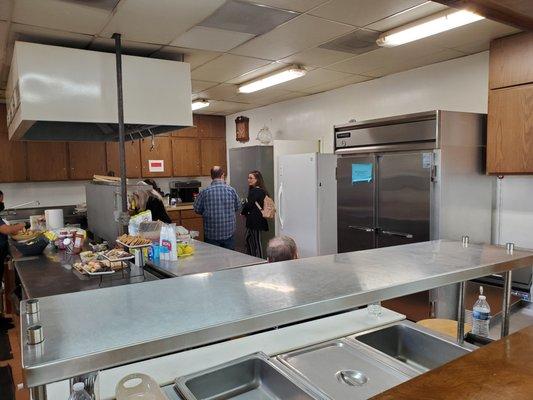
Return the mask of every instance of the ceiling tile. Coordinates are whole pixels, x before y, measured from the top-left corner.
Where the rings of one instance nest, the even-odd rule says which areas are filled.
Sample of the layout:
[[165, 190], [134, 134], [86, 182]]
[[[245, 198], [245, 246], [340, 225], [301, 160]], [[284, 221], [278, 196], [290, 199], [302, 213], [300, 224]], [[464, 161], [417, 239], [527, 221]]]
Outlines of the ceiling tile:
[[313, 10], [309, 13], [314, 15], [334, 21], [347, 23], [355, 26], [362, 27], [412, 7], [423, 3], [427, 0], [333, 0]]
[[[122, 41], [123, 54], [136, 56], [147, 57], [149, 56], [161, 48], [161, 45], [157, 45], [145, 43], [128, 41]], [[89, 50], [101, 51], [106, 52], [115, 52], [115, 44], [113, 39], [103, 38], [95, 38], [89, 47]]]
[[182, 48], [170, 46], [165, 46], [151, 56], [151, 57], [173, 60], [182, 61], [183, 56], [183, 61], [189, 63], [192, 70], [220, 56], [223, 53], [216, 52], [192, 49]]
[[219, 29], [196, 26], [183, 34], [171, 43], [171, 45], [197, 49], [225, 52], [237, 46], [254, 37], [254, 35], [245, 33], [235, 32]]
[[296, 11], [301, 12], [305, 12], [321, 4], [328, 2], [330, 0], [247, 0], [248, 2], [261, 4], [288, 10]]
[[351, 75], [346, 73], [335, 71], [323, 69], [317, 69], [309, 72], [304, 76], [282, 84], [278, 85], [280, 88], [293, 91], [304, 91], [304, 89], [321, 84], [349, 77]]
[[293, 63], [309, 67], [323, 67], [352, 57], [354, 56], [350, 53], [341, 52], [317, 47], [290, 56], [281, 60], [283, 63]]
[[210, 88], [197, 93], [192, 97], [197, 98], [201, 98], [217, 100], [224, 100], [229, 99], [233, 97], [237, 94], [237, 86], [230, 84], [220, 84]]
[[93, 36], [75, 33], [72, 33], [45, 28], [20, 24], [12, 24], [11, 27], [10, 38], [10, 42], [17, 40], [43, 44], [70, 47], [79, 48], [83, 48], [87, 47], [93, 38]]
[[90, 6], [90, 1], [84, 4], [68, 2], [57, 0], [15, 0], [12, 21], [18, 23], [72, 32], [87, 34], [97, 34], [103, 27], [111, 15], [111, 11], [98, 7]]
[[260, 35], [270, 31], [276, 27], [298, 16], [297, 12], [283, 10], [240, 1], [230, 0], [199, 24], [202, 26], [256, 35]]
[[271, 31], [240, 46], [232, 50], [231, 53], [236, 54], [268, 59], [275, 61], [307, 49], [314, 47], [351, 31], [353, 28], [347, 25], [324, 20], [319, 18], [304, 14]]
[[379, 36], [379, 33], [374, 31], [363, 29], [358, 29], [354, 31], [323, 44], [320, 47], [322, 48], [355, 54], [363, 54], [378, 48], [376, 41]]
[[114, 32], [122, 33], [125, 40], [129, 40], [159, 44], [167, 44], [206, 18], [225, 2], [222, 0], [158, 0], [157, 2], [142, 0], [124, 0], [118, 6], [115, 14], [100, 35], [110, 37]]
[[274, 62], [248, 72], [228, 81], [227, 83], [236, 84], [240, 84], [254, 79], [271, 73], [284, 68], [289, 65], [284, 63], [278, 62]]
[[247, 57], [243, 57], [230, 54], [225, 54], [193, 70], [191, 75], [192, 79], [209, 81], [224, 82], [260, 67], [269, 63], [268, 61]]
[[216, 101], [211, 101], [209, 106], [200, 110], [194, 113], [204, 114], [208, 114], [227, 115], [248, 109], [255, 108], [255, 106], [248, 104], [244, 104], [236, 102], [224, 101], [218, 101], [214, 100]]
[[196, 94], [205, 90], [213, 87], [218, 85], [218, 83], [214, 82], [201, 81], [197, 80], [193, 80], [191, 81], [192, 89], [192, 94]]
[[5, 48], [6, 44], [8, 41], [8, 37], [7, 22], [0, 21], [0, 65], [2, 65], [2, 58], [4, 55]]
[[417, 68], [428, 65], [464, 56], [464, 53], [455, 50], [445, 49], [432, 54], [416, 58], [407, 57], [393, 64], [390, 64], [372, 71], [367, 72], [370, 76], [379, 77], [404, 71]]
[[377, 31], [384, 32], [409, 23], [436, 13], [443, 10], [447, 9], [448, 7], [432, 1], [427, 1], [427, 2], [398, 13], [367, 26], [367, 28]]
[[334, 80], [314, 86], [308, 88], [301, 91], [311, 94], [318, 93], [346, 86], [357, 83], [359, 83], [373, 79], [374, 78], [364, 76], [356, 75], [349, 75], [348, 77], [342, 78], [338, 80]]
[[8, 1], [0, 1], [0, 20], [8, 20], [10, 16], [11, 8], [11, 6], [12, 2]]

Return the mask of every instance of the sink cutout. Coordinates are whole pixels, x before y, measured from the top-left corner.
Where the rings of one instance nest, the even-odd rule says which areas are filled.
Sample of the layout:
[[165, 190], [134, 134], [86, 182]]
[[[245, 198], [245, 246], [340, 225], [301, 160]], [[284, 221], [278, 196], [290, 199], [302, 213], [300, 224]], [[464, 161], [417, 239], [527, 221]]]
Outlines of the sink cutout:
[[368, 382], [368, 378], [363, 372], [355, 370], [343, 370], [336, 373], [337, 379], [341, 382], [351, 386], [361, 387]]

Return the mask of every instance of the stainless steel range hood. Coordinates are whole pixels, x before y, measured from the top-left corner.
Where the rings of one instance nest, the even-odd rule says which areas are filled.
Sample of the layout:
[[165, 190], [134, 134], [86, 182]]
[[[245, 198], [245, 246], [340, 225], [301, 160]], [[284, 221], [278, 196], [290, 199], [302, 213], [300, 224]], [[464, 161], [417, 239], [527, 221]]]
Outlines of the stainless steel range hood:
[[[115, 62], [115, 54], [22, 42], [16, 42], [7, 87], [7, 120], [10, 140], [59, 141], [118, 141], [117, 94]], [[192, 126], [191, 95], [191, 84], [189, 63], [130, 56], [123, 56], [123, 81], [124, 117], [126, 128], [126, 140], [132, 140]]]

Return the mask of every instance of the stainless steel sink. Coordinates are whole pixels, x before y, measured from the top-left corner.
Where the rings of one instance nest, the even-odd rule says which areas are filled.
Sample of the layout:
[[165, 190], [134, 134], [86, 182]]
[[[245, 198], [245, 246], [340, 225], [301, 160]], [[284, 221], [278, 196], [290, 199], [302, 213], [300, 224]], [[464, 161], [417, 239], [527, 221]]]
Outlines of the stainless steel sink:
[[366, 345], [395, 359], [400, 361], [409, 367], [421, 373], [438, 367], [457, 358], [469, 353], [474, 347], [465, 344], [465, 347], [460, 346], [453, 342], [446, 340], [435, 333], [407, 321], [404, 321], [379, 329], [361, 333], [350, 338], [358, 342]]
[[258, 353], [253, 355], [240, 358], [224, 364], [193, 374], [176, 379], [176, 389], [186, 400], [224, 400], [228, 399], [251, 400], [305, 400], [322, 399], [320, 395], [287, 373], [270, 361], [267, 356], [262, 353]]

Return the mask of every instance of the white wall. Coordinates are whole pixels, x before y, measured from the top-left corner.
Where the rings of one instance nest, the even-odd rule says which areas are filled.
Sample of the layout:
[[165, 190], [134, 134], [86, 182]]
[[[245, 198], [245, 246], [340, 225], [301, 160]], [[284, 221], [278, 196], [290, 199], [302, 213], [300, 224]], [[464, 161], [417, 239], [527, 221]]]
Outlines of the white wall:
[[[351, 119], [362, 120], [437, 109], [486, 113], [488, 93], [488, 51], [474, 55], [448, 61], [358, 84], [352, 85], [331, 91], [279, 103], [231, 115], [226, 118], [228, 148], [259, 144], [255, 139], [258, 132], [264, 125], [268, 126], [276, 139], [321, 139], [323, 152], [333, 151], [333, 125], [347, 122]], [[496, 197], [502, 202], [496, 202], [494, 236], [498, 244], [513, 240], [517, 245], [533, 248], [533, 177], [504, 177], [498, 186]], [[235, 118], [239, 115], [250, 117], [250, 142], [242, 144], [235, 141]]]

